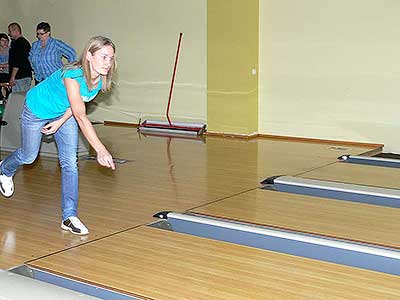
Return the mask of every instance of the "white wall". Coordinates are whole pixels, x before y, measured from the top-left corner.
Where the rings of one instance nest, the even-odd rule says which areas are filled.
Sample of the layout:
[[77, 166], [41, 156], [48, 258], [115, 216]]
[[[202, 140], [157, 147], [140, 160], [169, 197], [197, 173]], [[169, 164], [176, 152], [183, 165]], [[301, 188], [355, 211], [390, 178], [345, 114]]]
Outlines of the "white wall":
[[111, 95], [96, 100], [99, 104], [90, 115], [92, 119], [138, 123], [139, 118], [163, 118], [168, 97], [179, 32], [184, 34], [174, 91], [171, 115], [177, 119], [206, 121], [206, 0], [148, 0], [144, 1], [134, 0], [73, 0], [67, 1], [45, 0], [15, 0], [5, 1], [9, 11], [4, 19], [4, 13], [0, 26], [17, 20], [22, 25], [24, 36], [31, 41], [35, 41], [35, 29], [38, 22], [46, 21], [51, 24], [53, 37], [62, 39], [75, 47], [79, 53], [87, 40], [94, 35], [105, 35], [110, 37], [117, 45], [118, 75], [116, 86]]
[[300, 1], [284, 0], [260, 0], [260, 66], [259, 127], [260, 133], [315, 138], [380, 143], [385, 143], [385, 151], [400, 152], [400, 139], [397, 134], [400, 128], [399, 110], [400, 104], [400, 1], [394, 0], [304, 0]]

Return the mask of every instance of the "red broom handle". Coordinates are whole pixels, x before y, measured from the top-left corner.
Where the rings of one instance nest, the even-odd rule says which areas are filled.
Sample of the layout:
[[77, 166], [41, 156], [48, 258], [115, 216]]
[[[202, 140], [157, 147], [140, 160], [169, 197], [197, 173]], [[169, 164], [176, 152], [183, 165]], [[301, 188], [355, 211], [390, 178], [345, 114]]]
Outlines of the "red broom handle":
[[166, 116], [170, 126], [171, 125], [172, 125], [169, 115], [170, 108], [172, 96], [173, 89], [175, 78], [178, 60], [183, 33], [180, 33], [179, 38], [175, 61], [173, 73], [172, 78], [169, 95], [168, 103], [166, 112]]

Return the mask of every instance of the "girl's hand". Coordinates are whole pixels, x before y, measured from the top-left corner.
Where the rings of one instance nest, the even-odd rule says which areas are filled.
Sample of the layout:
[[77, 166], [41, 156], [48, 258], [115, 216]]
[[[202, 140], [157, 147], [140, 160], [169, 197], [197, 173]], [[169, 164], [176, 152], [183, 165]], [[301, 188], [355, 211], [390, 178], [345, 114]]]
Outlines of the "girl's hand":
[[100, 165], [110, 168], [113, 170], [115, 170], [115, 165], [112, 157], [110, 153], [104, 148], [97, 152], [97, 160]]
[[61, 120], [57, 120], [52, 122], [51, 122], [47, 124], [41, 129], [41, 133], [45, 134], [46, 135], [50, 135], [55, 133], [63, 123]]

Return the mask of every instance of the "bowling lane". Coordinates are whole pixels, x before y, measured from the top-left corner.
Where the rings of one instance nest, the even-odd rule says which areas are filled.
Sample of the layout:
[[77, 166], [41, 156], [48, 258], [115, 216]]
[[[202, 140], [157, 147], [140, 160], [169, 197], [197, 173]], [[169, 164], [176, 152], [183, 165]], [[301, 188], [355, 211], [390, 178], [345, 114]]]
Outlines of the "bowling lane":
[[377, 299], [397, 300], [400, 296], [400, 277], [396, 276], [318, 261], [239, 245], [207, 239], [149, 227], [140, 227], [31, 262], [29, 266], [86, 282], [107, 287], [147, 299], [186, 299], [197, 300], [214, 299], [218, 300], [235, 299], [307, 300], [314, 299], [329, 300], [350, 299], [354, 300]]
[[300, 177], [322, 180], [351, 183], [356, 184], [380, 187], [398, 189], [400, 189], [400, 169], [398, 168], [383, 167], [377, 166], [367, 165], [351, 164], [338, 162], [333, 164], [315, 169], [301, 174]]
[[251, 191], [191, 210], [191, 212], [229, 219], [304, 232], [358, 241], [387, 246], [400, 249], [400, 210], [395, 208], [329, 199], [265, 190], [258, 189]]

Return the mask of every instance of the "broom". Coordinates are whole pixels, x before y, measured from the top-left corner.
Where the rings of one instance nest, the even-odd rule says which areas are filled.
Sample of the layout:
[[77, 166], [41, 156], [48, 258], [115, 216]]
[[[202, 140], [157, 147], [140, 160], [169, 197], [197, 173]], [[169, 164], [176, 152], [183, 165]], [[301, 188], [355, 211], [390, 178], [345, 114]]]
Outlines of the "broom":
[[168, 101], [166, 112], [167, 121], [159, 121], [145, 120], [141, 123], [139, 127], [139, 131], [148, 132], [152, 132], [179, 134], [201, 135], [205, 132], [206, 128], [206, 124], [195, 123], [172, 122], [169, 114], [171, 105], [172, 95], [176, 73], [181, 44], [183, 35], [183, 33], [180, 33], [178, 43], [173, 71]]

